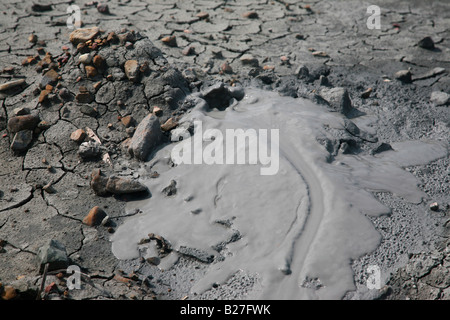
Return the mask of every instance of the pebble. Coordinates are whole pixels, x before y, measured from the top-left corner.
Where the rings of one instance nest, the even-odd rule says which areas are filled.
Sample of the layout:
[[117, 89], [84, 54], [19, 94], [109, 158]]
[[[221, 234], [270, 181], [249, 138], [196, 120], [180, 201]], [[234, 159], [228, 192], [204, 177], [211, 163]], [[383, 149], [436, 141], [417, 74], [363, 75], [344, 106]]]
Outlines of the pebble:
[[220, 70], [224, 73], [230, 74], [233, 73], [233, 70], [231, 66], [226, 62], [221, 65]]
[[109, 8], [107, 4], [99, 3], [97, 6], [97, 11], [100, 13], [104, 14], [108, 14], [110, 13]]
[[329, 56], [326, 52], [322, 51], [313, 51], [312, 54], [313, 56], [320, 57], [329, 57]]
[[411, 70], [400, 70], [394, 74], [394, 77], [398, 80], [405, 83], [411, 83], [412, 81], [412, 75], [410, 71]]
[[93, 63], [96, 68], [101, 69], [104, 67], [105, 62], [104, 58], [100, 55], [95, 55], [93, 59]]
[[250, 11], [243, 14], [243, 16], [244, 18], [255, 19], [259, 17], [257, 12], [255, 11]]
[[182, 54], [186, 56], [193, 54], [195, 54], [195, 48], [192, 46], [188, 46], [186, 47], [182, 50]]
[[85, 65], [86, 76], [90, 78], [91, 78], [95, 77], [98, 73], [97, 74], [97, 69], [95, 67], [87, 65], [86, 67]]
[[245, 54], [241, 56], [239, 60], [240, 60], [242, 64], [247, 65], [258, 66], [259, 64], [258, 59], [254, 58], [251, 54]]
[[90, 186], [93, 190], [96, 195], [100, 196], [104, 196], [108, 195], [108, 191], [106, 191], [106, 186], [108, 179], [101, 171], [100, 169], [94, 169], [91, 174], [91, 177]]
[[75, 98], [78, 103], [91, 103], [93, 100], [94, 102], [94, 96], [89, 92], [79, 92], [76, 96]]
[[83, 224], [93, 227], [93, 226], [97, 226], [101, 224], [103, 220], [107, 217], [107, 215], [104, 210], [99, 207], [100, 206], [94, 206], [89, 212], [82, 220]]
[[32, 113], [34, 114], [23, 115], [19, 116], [11, 117], [8, 122], [8, 130], [12, 133], [16, 133], [23, 130], [34, 130], [40, 121], [40, 116], [36, 113]]
[[135, 132], [130, 142], [128, 150], [131, 155], [139, 160], [145, 161], [148, 156], [160, 142], [163, 137], [158, 118], [154, 114], [149, 114], [141, 121], [137, 127]]
[[175, 180], [171, 180], [170, 185], [164, 188], [163, 188], [161, 192], [167, 196], [171, 196], [176, 194], [177, 192], [176, 184], [177, 186], [177, 184]]
[[450, 95], [445, 92], [437, 91], [433, 91], [431, 94], [430, 101], [434, 103], [437, 106], [441, 106], [449, 104], [450, 100]]
[[140, 70], [139, 69], [139, 65], [137, 61], [138, 60], [127, 60], [125, 63], [124, 68], [125, 74], [130, 81], [136, 82], [138, 79]]
[[371, 94], [373, 89], [371, 88], [366, 89], [364, 92], [361, 93], [361, 98], [365, 99], [369, 98]]
[[39, 85], [40, 88], [43, 89], [49, 84], [53, 86], [55, 86], [57, 83], [59, 78], [59, 74], [53, 69], [48, 70], [43, 76]]
[[160, 116], [163, 114], [163, 110], [159, 107], [158, 106], [154, 106], [153, 109], [153, 114], [154, 114], [159, 117]]
[[40, 12], [50, 11], [52, 10], [52, 6], [49, 4], [40, 4], [34, 3], [31, 8], [33, 10], [31, 11]]
[[60, 89], [58, 94], [60, 98], [64, 101], [66, 101], [70, 100], [71, 96], [70, 91], [68, 89], [64, 88], [63, 88], [61, 89]]
[[427, 36], [428, 37], [425, 37], [418, 42], [418, 46], [422, 48], [431, 50], [435, 48], [435, 44], [431, 37]]
[[34, 44], [36, 43], [38, 39], [36, 35], [35, 34], [31, 34], [28, 38], [28, 40], [30, 43], [34, 43]]
[[133, 117], [129, 115], [128, 116], [122, 117], [120, 121], [121, 121], [121, 123], [126, 127], [124, 128], [129, 128], [129, 127], [134, 125], [135, 121]]
[[92, 57], [90, 53], [87, 53], [80, 55], [78, 59], [79, 62], [84, 64], [88, 64], [91, 63], [92, 59]]
[[1, 294], [0, 296], [2, 300], [11, 300], [17, 297], [17, 292], [15, 288], [9, 285], [2, 287], [0, 282], [0, 290]]
[[19, 79], [21, 80], [16, 80], [10, 81], [0, 85], [0, 91], [4, 91], [21, 85], [25, 83], [25, 79]]
[[209, 13], [205, 12], [201, 12], [197, 14], [196, 17], [198, 17], [200, 19], [205, 19], [209, 18]]
[[38, 99], [39, 103], [43, 103], [47, 101], [48, 100], [48, 96], [50, 92], [47, 90], [42, 90], [40, 94]]
[[176, 122], [173, 118], [169, 118], [162, 126], [161, 124], [161, 130], [165, 132], [169, 131], [178, 126], [178, 122]]
[[14, 137], [10, 147], [12, 151], [19, 152], [25, 152], [31, 143], [33, 138], [33, 131], [29, 130], [23, 130], [18, 132], [17, 132]]
[[430, 204], [430, 210], [435, 211], [439, 211], [439, 206], [437, 202], [433, 202], [435, 203]]
[[70, 139], [75, 142], [78, 143], [82, 143], [85, 139], [87, 135], [85, 131], [82, 129], [78, 129], [71, 133]]
[[348, 92], [345, 88], [341, 87], [331, 88], [332, 89], [325, 88], [320, 91], [320, 96], [329, 103], [331, 107], [335, 110], [344, 114], [346, 114], [352, 110], [352, 104]]
[[90, 40], [91, 40], [98, 35], [100, 31], [98, 27], [94, 27], [90, 28], [82, 28], [74, 30], [70, 35], [70, 42], [75, 45], [85, 43]]
[[110, 176], [107, 182], [106, 187], [106, 191], [115, 194], [125, 194], [145, 192], [148, 191], [148, 188], [137, 180], [135, 180], [113, 176]]
[[30, 114], [30, 109], [26, 107], [18, 107], [14, 109], [13, 112], [16, 116], [26, 115]]
[[58, 241], [53, 239], [47, 241], [44, 245], [39, 248], [37, 252], [36, 259], [40, 274], [42, 273], [46, 264], [49, 263], [48, 271], [51, 271], [61, 269], [66, 269], [69, 264], [69, 260], [67, 254], [66, 249], [63, 244]]
[[172, 35], [173, 36], [167, 36], [162, 38], [161, 41], [166, 45], [172, 47], [177, 47], [177, 43], [176, 36]]
[[78, 150], [78, 155], [84, 160], [88, 160], [93, 159], [98, 157], [102, 154], [103, 150], [103, 149], [99, 143], [95, 141], [90, 141], [86, 142], [82, 142]]

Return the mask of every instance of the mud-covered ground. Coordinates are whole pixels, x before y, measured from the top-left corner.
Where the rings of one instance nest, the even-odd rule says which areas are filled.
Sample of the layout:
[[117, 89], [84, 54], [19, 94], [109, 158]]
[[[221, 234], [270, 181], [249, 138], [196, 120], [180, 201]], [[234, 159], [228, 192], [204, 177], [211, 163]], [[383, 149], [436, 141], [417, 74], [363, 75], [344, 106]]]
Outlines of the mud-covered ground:
[[[148, 196], [139, 187], [138, 179], [157, 177], [139, 158], [140, 147], [132, 148], [134, 157], [130, 156], [136, 126], [151, 112], [163, 127], [160, 143], [166, 141], [178, 118], [192, 106], [183, 101], [186, 96], [216, 83], [252, 85], [295, 97], [304, 97], [324, 104], [322, 90], [333, 87], [346, 89], [354, 112], [373, 114], [379, 118], [374, 128], [379, 144], [404, 140], [431, 139], [449, 142], [450, 4], [446, 1], [271, 1], [267, 0], [211, 1], [103, 1], [101, 6], [92, 1], [5, 1], [0, 2], [0, 84], [10, 83], [10, 87], [0, 90], [0, 289], [3, 299], [35, 298], [39, 294], [49, 299], [246, 299], [258, 291], [258, 275], [237, 274], [225, 284], [216, 286], [203, 295], [191, 296], [189, 289], [203, 274], [208, 264], [186, 255], [170, 270], [164, 270], [146, 260], [118, 261], [111, 252], [110, 236], [129, 214], [124, 209], [127, 201]], [[447, 157], [426, 165], [407, 168], [420, 182], [420, 187], [429, 197], [419, 204], [410, 204], [391, 194], [377, 193], [377, 198], [393, 210], [389, 215], [371, 219], [382, 236], [382, 242], [377, 250], [353, 262], [356, 291], [348, 292], [344, 299], [450, 299], [449, 208], [449, 161]], [[46, 273], [39, 263], [39, 251], [52, 238], [64, 246], [68, 258], [61, 264]], [[67, 7], [78, 5], [83, 28], [99, 28], [90, 42], [80, 45], [70, 37], [73, 30], [67, 27]], [[83, 273], [81, 290], [68, 290], [66, 265], [78, 265]], [[366, 284], [369, 265], [378, 265], [381, 271], [382, 289], [369, 290]], [[381, 29], [368, 29], [367, 24], [369, 5], [379, 5]], [[110, 218], [90, 227], [85, 217], [96, 205]], [[357, 141], [364, 151], [379, 146], [367, 141]], [[80, 152], [81, 144], [90, 140], [99, 142], [88, 145]]]

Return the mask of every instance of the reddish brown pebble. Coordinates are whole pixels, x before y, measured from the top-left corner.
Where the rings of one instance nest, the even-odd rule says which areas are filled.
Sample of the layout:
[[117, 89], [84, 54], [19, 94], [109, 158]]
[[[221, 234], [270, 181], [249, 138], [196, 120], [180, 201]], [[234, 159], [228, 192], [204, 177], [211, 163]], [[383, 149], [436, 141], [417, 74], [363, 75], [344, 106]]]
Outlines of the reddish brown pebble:
[[43, 103], [43, 102], [47, 101], [48, 97], [48, 94], [51, 93], [47, 90], [43, 90], [43, 92], [42, 90], [39, 96], [39, 100], [38, 98], [39, 103]]
[[168, 36], [161, 39], [162, 42], [166, 45], [172, 47], [176, 47], [177, 45], [176, 36], [172, 35], [173, 36]]
[[129, 116], [122, 117], [120, 121], [121, 121], [123, 125], [127, 128], [133, 125], [134, 124], [134, 120], [132, 116], [128, 115]]
[[85, 66], [85, 69], [87, 77], [95, 77], [97, 75], [97, 71], [95, 67], [91, 66]]
[[98, 55], [96, 55], [95, 57], [94, 55], [93, 62], [94, 66], [98, 68], [99, 69], [103, 67], [104, 65], [104, 60], [102, 56]]
[[86, 137], [86, 132], [82, 129], [78, 129], [71, 133], [70, 139], [78, 143], [79, 143], [83, 142]]
[[90, 211], [87, 216], [83, 219], [83, 223], [89, 226], [96, 226], [101, 224], [102, 220], [106, 217], [106, 213], [98, 206], [94, 206]]

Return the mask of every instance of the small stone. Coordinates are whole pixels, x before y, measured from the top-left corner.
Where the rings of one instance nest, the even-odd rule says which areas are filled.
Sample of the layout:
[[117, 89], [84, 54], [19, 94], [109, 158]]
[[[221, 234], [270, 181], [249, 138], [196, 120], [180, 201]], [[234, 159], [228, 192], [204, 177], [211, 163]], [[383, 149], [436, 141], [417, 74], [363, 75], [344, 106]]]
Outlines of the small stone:
[[161, 41], [166, 45], [172, 47], [177, 47], [177, 43], [176, 36], [172, 35], [173, 36], [167, 36], [162, 38]]
[[124, 68], [125, 74], [130, 81], [136, 82], [138, 79], [140, 70], [139, 69], [139, 65], [137, 61], [138, 60], [127, 60], [125, 63]]
[[371, 88], [366, 89], [364, 92], [361, 93], [361, 98], [365, 99], [369, 98], [371, 94], [373, 89]]
[[53, 86], [55, 86], [57, 83], [59, 78], [59, 74], [53, 69], [48, 70], [43, 76], [39, 85], [41, 89], [45, 89], [45, 87], [49, 84]]
[[[50, 194], [52, 194], [56, 193], [56, 191], [53, 186], [51, 181], [50, 183], [46, 184], [42, 189], [46, 192]], [[50, 167], [51, 169], [51, 166]]]
[[110, 176], [108, 180], [106, 187], [106, 191], [115, 194], [127, 194], [144, 192], [149, 191], [147, 187], [136, 180], [128, 179], [114, 176]]
[[232, 67], [226, 62], [221, 65], [220, 70], [224, 73], [230, 74], [233, 73]]
[[94, 96], [89, 92], [79, 92], [76, 96], [75, 98], [78, 103], [91, 103], [93, 100], [94, 102]]
[[430, 210], [435, 211], [439, 211], [439, 206], [437, 202], [433, 202], [435, 203], [430, 204]]
[[410, 71], [411, 70], [401, 70], [397, 72], [396, 72], [394, 76], [396, 79], [402, 82], [407, 83], [411, 83], [412, 81], [412, 75]]
[[48, 96], [50, 92], [47, 90], [42, 90], [39, 96], [39, 100], [38, 98], [39, 103], [43, 103], [47, 101], [48, 100]]
[[242, 64], [247, 65], [258, 66], [259, 64], [258, 60], [255, 58], [250, 54], [245, 54], [240, 57], [240, 62], [241, 60]]
[[150, 114], [141, 121], [137, 127], [135, 132], [130, 142], [130, 145], [128, 149], [129, 153], [134, 157], [140, 160], [145, 161], [148, 156], [160, 143], [163, 137], [158, 118], [154, 114]]
[[327, 88], [321, 90], [319, 94], [322, 98], [328, 102], [333, 109], [346, 115], [352, 110], [352, 105], [350, 97], [347, 90], [342, 87], [337, 87], [329, 89]]
[[90, 53], [86, 53], [81, 55], [80, 55], [78, 59], [79, 62], [83, 64], [88, 64], [92, 62], [92, 57]]
[[97, 6], [97, 11], [100, 13], [104, 14], [108, 14], [110, 13], [109, 8], [107, 4], [99, 3]]
[[31, 8], [33, 10], [31, 11], [40, 12], [50, 11], [52, 10], [52, 6], [50, 4], [46, 5], [42, 4], [38, 4], [34, 3]]
[[104, 67], [105, 62], [104, 58], [100, 55], [95, 55], [93, 59], [93, 63], [96, 68], [101, 69]]
[[99, 207], [100, 206], [95, 206], [89, 211], [88, 215], [83, 218], [82, 222], [87, 225], [93, 227], [93, 226], [97, 226], [101, 224], [103, 220], [107, 215], [104, 210]]
[[169, 118], [162, 126], [161, 124], [161, 130], [165, 132], [169, 131], [178, 126], [178, 122], [176, 122], [173, 118]]
[[91, 66], [85, 66], [86, 75], [91, 78], [96, 76], [97, 75], [97, 71], [95, 67]]
[[25, 79], [22, 79], [18, 80], [14, 80], [0, 85], [0, 91], [4, 91], [21, 85], [25, 83]]
[[193, 54], [195, 54], [195, 48], [192, 46], [188, 46], [186, 47], [182, 50], [182, 54], [186, 56]]
[[88, 116], [93, 117], [97, 117], [98, 115], [98, 111], [93, 107], [89, 105], [83, 104], [80, 108], [80, 112]]
[[28, 38], [28, 40], [30, 43], [34, 43], [34, 44], [36, 43], [38, 39], [36, 35], [35, 34], [31, 34]]
[[31, 114], [12, 117], [11, 117], [8, 122], [8, 129], [11, 133], [15, 133], [24, 130], [34, 130], [39, 122], [40, 122], [40, 118], [38, 114], [37, 113], [33, 113]]
[[1, 294], [0, 296], [2, 300], [11, 300], [17, 297], [17, 292], [15, 288], [9, 285], [2, 287], [1, 288], [1, 283], [0, 286], [0, 290]]
[[85, 139], [87, 135], [85, 131], [82, 129], [78, 129], [71, 133], [70, 139], [75, 142], [78, 143], [82, 143]]
[[418, 46], [422, 48], [431, 50], [435, 48], [435, 44], [431, 37], [428, 36], [422, 39], [418, 42]]
[[129, 128], [129, 127], [134, 125], [134, 121], [135, 122], [133, 117], [129, 115], [121, 118], [121, 123], [126, 127], [124, 128]]
[[322, 51], [313, 51], [312, 54], [313, 56], [320, 57], [329, 57], [329, 56], [326, 52]]
[[207, 19], [209, 17], [209, 13], [205, 12], [201, 12], [196, 15], [199, 19]]
[[16, 133], [11, 144], [11, 150], [15, 151], [16, 152], [25, 152], [31, 143], [33, 138], [33, 131], [29, 130], [23, 130]]
[[26, 115], [30, 114], [30, 112], [29, 108], [25, 107], [18, 107], [14, 109], [13, 112], [16, 116]]
[[41, 274], [45, 266], [48, 262], [48, 271], [52, 271], [61, 269], [65, 269], [69, 266], [69, 261], [66, 250], [63, 244], [56, 240], [52, 239], [45, 244], [39, 248], [36, 256], [38, 268]]
[[439, 91], [435, 91], [431, 93], [430, 101], [432, 102], [437, 106], [441, 106], [449, 104], [450, 100], [450, 95], [444, 92]]
[[255, 19], [259, 17], [257, 12], [255, 11], [250, 11], [243, 14], [243, 16], [244, 18]]
[[154, 106], [153, 109], [153, 114], [154, 114], [159, 117], [160, 116], [162, 116], [163, 112], [163, 111], [160, 107], [156, 106]]
[[75, 45], [77, 45], [81, 43], [85, 43], [90, 40], [91, 40], [96, 36], [97, 36], [99, 32], [99, 28], [97, 27], [94, 27], [90, 28], [82, 28], [74, 30], [70, 35], [70, 42]]
[[71, 99], [71, 95], [69, 90], [65, 88], [61, 88], [63, 89], [60, 89], [58, 94], [60, 98], [64, 101], [67, 101]]
[[98, 142], [93, 141], [90, 141], [86, 142], [82, 142], [78, 150], [78, 155], [84, 160], [88, 160], [97, 158], [102, 154], [103, 150]]
[[176, 184], [177, 184], [175, 180], [171, 180], [170, 184], [162, 190], [163, 191], [161, 192], [167, 196], [171, 196], [176, 194], [177, 192]]
[[105, 196], [109, 194], [107, 190], [106, 189], [106, 185], [108, 181], [108, 178], [104, 175], [102, 173], [100, 169], [94, 169], [91, 174], [91, 178], [90, 185], [96, 195], [101, 196]]

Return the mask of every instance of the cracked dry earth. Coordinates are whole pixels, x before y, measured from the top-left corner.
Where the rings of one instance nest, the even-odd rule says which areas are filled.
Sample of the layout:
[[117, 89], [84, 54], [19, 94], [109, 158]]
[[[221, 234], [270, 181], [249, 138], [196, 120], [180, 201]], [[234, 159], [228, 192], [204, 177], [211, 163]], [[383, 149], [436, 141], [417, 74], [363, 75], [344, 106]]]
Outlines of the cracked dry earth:
[[[144, 121], [162, 125], [157, 144], [166, 142], [179, 117], [192, 107], [185, 99], [190, 93], [204, 90], [208, 85], [221, 82], [231, 85], [239, 83], [277, 91], [282, 95], [308, 98], [320, 103], [319, 89], [341, 86], [347, 90], [352, 106], [358, 110], [379, 115], [377, 138], [385, 142], [427, 138], [448, 141], [449, 112], [448, 107], [450, 55], [449, 46], [450, 7], [447, 1], [376, 1], [381, 9], [381, 30], [371, 30], [366, 27], [368, 1], [279, 1], [261, 0], [227, 1], [200, 0], [190, 1], [105, 1], [98, 7], [94, 1], [77, 1], [83, 26], [90, 30], [80, 35], [67, 28], [67, 8], [73, 1], [40, 1], [36, 4], [5, 0], [0, 3], [0, 84], [9, 83], [0, 93], [0, 289], [3, 299], [35, 299], [38, 295], [47, 299], [239, 299], [247, 296], [256, 280], [246, 275], [236, 277], [198, 297], [189, 296], [191, 281], [201, 276], [205, 265], [191, 257], [182, 257], [174, 268], [165, 273], [146, 261], [119, 262], [111, 252], [110, 234], [126, 219], [125, 206], [128, 201], [149, 196], [138, 180], [158, 177], [142, 160], [154, 146], [132, 147], [137, 125]], [[353, 262], [357, 291], [346, 294], [345, 299], [450, 299], [449, 210], [448, 157], [426, 165], [408, 168], [419, 180], [429, 199], [414, 207], [389, 194], [379, 193], [376, 198], [393, 209], [391, 215], [372, 219], [384, 239], [376, 251]], [[63, 246], [67, 256], [63, 263], [45, 271], [39, 254], [52, 238]], [[384, 286], [381, 290], [366, 290], [364, 269], [371, 264], [381, 265]], [[78, 265], [82, 273], [82, 290], [68, 290], [64, 268], [71, 264]], [[363, 150], [374, 148], [370, 143], [359, 141]], [[85, 218], [91, 212], [100, 212], [100, 218]]]

